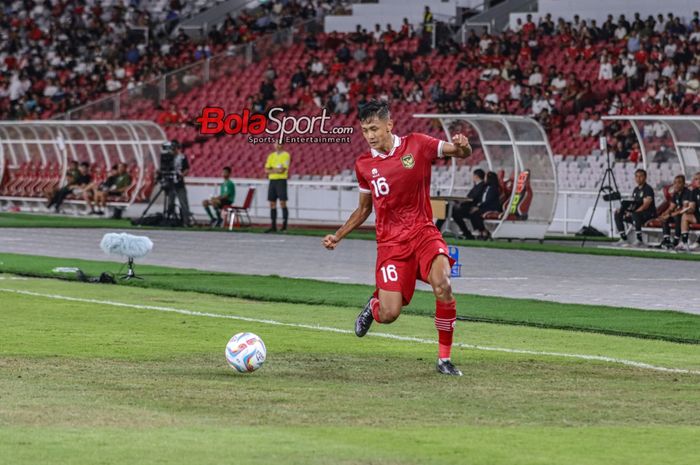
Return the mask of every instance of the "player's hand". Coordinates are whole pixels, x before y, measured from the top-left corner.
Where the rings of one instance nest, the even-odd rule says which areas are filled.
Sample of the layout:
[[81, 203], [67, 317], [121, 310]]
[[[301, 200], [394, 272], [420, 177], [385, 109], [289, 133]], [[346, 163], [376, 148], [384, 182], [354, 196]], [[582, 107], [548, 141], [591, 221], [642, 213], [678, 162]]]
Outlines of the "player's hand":
[[469, 146], [469, 141], [468, 137], [462, 134], [457, 134], [452, 137], [452, 142], [456, 147], [461, 148], [465, 148]]
[[334, 250], [340, 241], [334, 234], [330, 234], [325, 236], [322, 242], [323, 246], [329, 250]]

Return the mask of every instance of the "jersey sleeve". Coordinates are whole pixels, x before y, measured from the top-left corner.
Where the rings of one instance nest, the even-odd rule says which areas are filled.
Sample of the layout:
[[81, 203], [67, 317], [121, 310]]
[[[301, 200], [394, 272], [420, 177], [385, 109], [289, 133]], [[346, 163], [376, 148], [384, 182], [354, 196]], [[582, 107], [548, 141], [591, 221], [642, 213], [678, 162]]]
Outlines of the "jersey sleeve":
[[371, 191], [369, 183], [367, 181], [362, 175], [360, 171], [358, 163], [356, 161], [355, 166], [355, 172], [358, 182], [358, 187], [360, 192], [369, 194]]
[[428, 135], [419, 133], [413, 133], [413, 136], [421, 148], [420, 154], [429, 161], [444, 157], [443, 151], [444, 141], [440, 140]]
[[265, 168], [268, 169], [269, 169], [273, 168], [272, 163], [272, 154], [269, 154], [267, 157], [265, 164]]
[[648, 185], [645, 185], [643, 189], [643, 197], [651, 197], [653, 200], [654, 196], [654, 192], [652, 187]]

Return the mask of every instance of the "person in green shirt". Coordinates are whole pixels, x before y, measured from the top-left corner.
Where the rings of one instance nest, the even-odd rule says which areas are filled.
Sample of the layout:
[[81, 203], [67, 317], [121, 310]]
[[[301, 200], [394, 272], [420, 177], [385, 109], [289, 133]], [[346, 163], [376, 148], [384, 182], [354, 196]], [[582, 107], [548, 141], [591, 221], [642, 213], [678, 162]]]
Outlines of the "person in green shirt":
[[109, 183], [103, 183], [99, 188], [95, 194], [95, 205], [97, 208], [96, 214], [103, 215], [106, 207], [109, 196], [115, 201], [115, 197], [119, 199], [123, 196], [132, 184], [132, 178], [128, 171], [128, 165], [125, 163], [118, 163], [116, 176], [108, 178]]
[[[219, 195], [203, 201], [204, 208], [211, 220], [210, 225], [213, 227], [218, 227], [222, 225], [223, 221], [221, 215], [221, 209], [226, 206], [233, 204], [235, 199], [235, 186], [233, 182], [230, 178], [231, 172], [231, 168], [227, 166], [223, 168], [222, 172], [223, 180], [219, 187]], [[212, 212], [212, 206], [214, 209], [216, 218]]]

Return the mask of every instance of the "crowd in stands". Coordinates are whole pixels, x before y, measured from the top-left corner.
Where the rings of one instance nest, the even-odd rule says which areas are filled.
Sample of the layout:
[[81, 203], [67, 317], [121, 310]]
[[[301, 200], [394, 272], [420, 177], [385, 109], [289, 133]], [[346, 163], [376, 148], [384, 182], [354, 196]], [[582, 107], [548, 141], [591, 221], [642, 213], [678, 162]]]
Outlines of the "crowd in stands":
[[[263, 2], [256, 10], [242, 12], [237, 17], [230, 16], [201, 40], [194, 40], [182, 31], [174, 31], [183, 9], [188, 10], [187, 2], [171, 0], [164, 21], [161, 14], [154, 18], [147, 1], [124, 1], [105, 6], [98, 0], [69, 1], [65, 0], [18, 0], [3, 2], [0, 11], [0, 119], [45, 119], [96, 99], [105, 93], [135, 89], [162, 74], [228, 49], [238, 44], [249, 42], [270, 31], [322, 14], [333, 6], [336, 2], [315, 0]], [[142, 28], [148, 29], [146, 38]]]

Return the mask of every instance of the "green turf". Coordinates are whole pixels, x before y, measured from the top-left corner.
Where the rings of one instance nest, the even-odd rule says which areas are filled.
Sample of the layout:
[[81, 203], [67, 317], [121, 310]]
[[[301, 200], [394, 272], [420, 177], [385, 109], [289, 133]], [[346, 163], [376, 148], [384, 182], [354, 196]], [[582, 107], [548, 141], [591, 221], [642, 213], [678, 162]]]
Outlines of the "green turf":
[[[650, 311], [590, 305], [564, 304], [543, 301], [470, 295], [457, 295], [458, 315], [467, 320], [585, 331], [694, 343], [700, 343], [700, 316], [672, 311]], [[152, 266], [138, 266], [138, 272], [147, 279], [120, 283], [124, 285], [183, 291], [194, 291], [219, 295], [267, 301], [327, 305], [362, 307], [373, 290], [371, 286], [355, 284], [340, 284], [304, 279], [220, 273]], [[114, 262], [92, 261], [0, 253], [0, 271], [24, 275], [49, 277], [64, 276], [51, 272], [54, 268], [64, 266], [77, 266], [90, 275], [98, 275], [103, 271], [117, 272], [120, 265]], [[406, 313], [434, 315], [434, 297], [430, 292], [417, 291]]]
[[[694, 414], [700, 407], [699, 375], [666, 373], [614, 363], [541, 355], [526, 355], [455, 347], [453, 359], [465, 372], [464, 378], [445, 378], [432, 373], [436, 345], [377, 337], [377, 332], [435, 340], [431, 319], [404, 314], [395, 324], [375, 326], [367, 337], [258, 322], [161, 312], [110, 304], [106, 302], [196, 311], [343, 329], [351, 329], [356, 309], [258, 302], [184, 292], [92, 285], [40, 279], [18, 280], [4, 274], [0, 278], [0, 458], [7, 464], [194, 464], [224, 463], [347, 464], [644, 464], [696, 464], [699, 451], [700, 417]], [[457, 325], [456, 341], [486, 347], [609, 356], [673, 368], [700, 370], [696, 346], [666, 342], [555, 330], [462, 322]], [[230, 335], [241, 330], [257, 332], [266, 342], [269, 360], [258, 373], [240, 376], [224, 365], [223, 348]], [[100, 301], [88, 302], [61, 300], [56, 296]], [[32, 295], [12, 293], [7, 290], [36, 293]]]
[[[583, 238], [568, 238], [552, 237], [542, 243], [531, 241], [524, 241], [516, 240], [509, 242], [504, 240], [484, 242], [485, 241], [462, 240], [446, 237], [447, 244], [469, 247], [527, 251], [582, 254], [602, 256], [622, 256], [643, 258], [694, 261], [700, 261], [700, 254], [678, 253], [672, 253], [650, 250], [615, 248], [601, 248], [601, 246], [610, 247], [610, 240], [606, 238], [588, 238], [589, 246], [581, 247], [580, 242]], [[167, 228], [139, 227], [132, 226], [127, 220], [117, 220], [53, 216], [33, 214], [11, 213], [0, 213], [0, 227], [30, 227], [34, 228], [45, 227], [77, 228], [148, 229], [169, 229]], [[335, 229], [311, 228], [292, 228], [286, 233], [290, 235], [313, 236], [321, 237], [335, 231]], [[357, 230], [347, 237], [351, 239], [375, 240], [375, 235], [373, 231], [365, 230]], [[262, 233], [268, 227], [253, 227], [235, 230], [234, 233], [243, 232]], [[203, 231], [213, 231], [213, 229], [203, 227], [197, 229]]]

